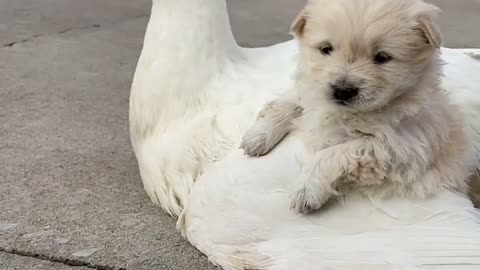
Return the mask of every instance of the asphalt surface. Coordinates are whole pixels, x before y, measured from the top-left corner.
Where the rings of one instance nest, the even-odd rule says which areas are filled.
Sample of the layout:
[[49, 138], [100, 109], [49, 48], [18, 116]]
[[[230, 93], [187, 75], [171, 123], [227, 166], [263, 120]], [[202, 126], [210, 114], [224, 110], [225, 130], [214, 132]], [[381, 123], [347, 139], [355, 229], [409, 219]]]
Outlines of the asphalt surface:
[[[157, 269], [214, 269], [203, 256], [181, 238], [175, 229], [174, 221], [153, 205], [144, 193], [128, 137], [128, 101], [130, 84], [141, 47], [150, 8], [150, 0], [0, 0], [0, 270], [21, 269], [53, 270], [120, 269], [144, 270]], [[251, 47], [271, 44], [289, 39], [288, 30], [289, 24], [304, 3], [297, 0], [229, 0], [229, 6], [235, 34], [240, 44]], [[441, 23], [448, 47], [480, 47], [480, 0], [435, 1], [443, 10]]]

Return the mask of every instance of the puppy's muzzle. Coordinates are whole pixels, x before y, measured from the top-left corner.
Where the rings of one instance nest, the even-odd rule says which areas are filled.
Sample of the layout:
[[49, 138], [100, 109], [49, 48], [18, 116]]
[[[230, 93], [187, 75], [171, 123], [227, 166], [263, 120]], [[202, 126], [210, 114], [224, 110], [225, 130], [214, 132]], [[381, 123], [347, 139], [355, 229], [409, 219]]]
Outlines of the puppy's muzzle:
[[359, 94], [359, 88], [345, 80], [340, 80], [330, 85], [333, 94], [333, 98], [340, 103], [343, 104], [350, 101]]

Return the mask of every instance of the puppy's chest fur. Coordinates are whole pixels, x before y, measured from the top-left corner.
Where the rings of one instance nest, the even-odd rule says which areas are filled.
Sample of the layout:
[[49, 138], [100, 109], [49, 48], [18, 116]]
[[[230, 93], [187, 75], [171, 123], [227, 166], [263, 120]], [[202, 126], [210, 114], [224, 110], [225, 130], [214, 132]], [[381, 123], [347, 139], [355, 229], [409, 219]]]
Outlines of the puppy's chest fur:
[[295, 130], [301, 137], [308, 149], [315, 152], [329, 147], [347, 142], [362, 137], [373, 137], [382, 132], [381, 124], [372, 119], [374, 121], [367, 121], [364, 117], [352, 114], [342, 114], [337, 112], [316, 110], [315, 111], [305, 110], [302, 116], [295, 123]]
[[[473, 148], [464, 129], [463, 117], [458, 108], [450, 104], [447, 97], [443, 93], [435, 92], [430, 95], [428, 100], [415, 106], [409, 103], [397, 107], [393, 106], [380, 112], [360, 113], [356, 114], [346, 113], [330, 108], [316, 108], [312, 109], [304, 108], [303, 114], [294, 124], [294, 131], [303, 141], [308, 151], [314, 153], [327, 148], [365, 138], [360, 144], [355, 144], [353, 152], [355, 157], [352, 161], [356, 171], [345, 173], [352, 176], [351, 180], [356, 181], [355, 177], [369, 180], [361, 183], [373, 183], [379, 179], [385, 179], [389, 183], [378, 187], [387, 192], [405, 195], [413, 194], [420, 197], [424, 197], [444, 185], [454, 188], [462, 192], [466, 189], [465, 181], [469, 176], [472, 157], [471, 153]], [[370, 169], [366, 172], [357, 170], [366, 166]]]

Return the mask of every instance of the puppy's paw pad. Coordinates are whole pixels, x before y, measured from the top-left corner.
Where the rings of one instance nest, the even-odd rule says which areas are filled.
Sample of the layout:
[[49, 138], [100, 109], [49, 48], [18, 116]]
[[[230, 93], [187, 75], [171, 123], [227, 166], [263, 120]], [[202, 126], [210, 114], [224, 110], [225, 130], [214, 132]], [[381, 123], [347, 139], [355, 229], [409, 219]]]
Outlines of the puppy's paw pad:
[[303, 187], [293, 194], [291, 201], [290, 208], [295, 212], [301, 214], [307, 214], [320, 208], [324, 204], [326, 200], [320, 197], [319, 194], [306, 187]]

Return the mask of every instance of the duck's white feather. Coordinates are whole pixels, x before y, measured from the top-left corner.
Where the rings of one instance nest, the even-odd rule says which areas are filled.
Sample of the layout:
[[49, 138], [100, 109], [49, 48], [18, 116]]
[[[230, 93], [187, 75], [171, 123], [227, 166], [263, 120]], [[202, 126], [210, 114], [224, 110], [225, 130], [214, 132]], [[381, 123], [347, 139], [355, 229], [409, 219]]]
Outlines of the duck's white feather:
[[[295, 216], [288, 208], [288, 194], [300, 170], [297, 158], [303, 158], [303, 145], [294, 138], [289, 138], [267, 157], [260, 159], [247, 159], [237, 150], [241, 136], [250, 125], [263, 104], [279, 95], [291, 86], [295, 62], [296, 45], [292, 41], [266, 48], [254, 49], [239, 48], [233, 39], [224, 0], [153, 0], [152, 13], [133, 83], [130, 104], [131, 137], [145, 189], [153, 201], [161, 206], [174, 217], [180, 215], [179, 227], [189, 240], [213, 261], [227, 269], [333, 269], [480, 269], [480, 244], [479, 219], [468, 199], [449, 191], [427, 201], [389, 200], [368, 199], [353, 195], [310, 217]], [[480, 94], [480, 50], [455, 50], [443, 49], [444, 59], [447, 63], [444, 85], [455, 102], [461, 105], [467, 115], [472, 136], [480, 149]]]
[[442, 51], [442, 57], [445, 63], [444, 70], [445, 76], [443, 80], [443, 86], [449, 94], [453, 102], [460, 105], [467, 117], [467, 123], [470, 128], [470, 133], [473, 138], [477, 152], [477, 157], [479, 161], [478, 169], [480, 169], [480, 50], [476, 49], [450, 49], [444, 48]]
[[289, 208], [289, 194], [295, 186], [300, 167], [298, 160], [303, 158], [303, 145], [295, 138], [289, 138], [269, 155], [260, 159], [247, 158], [238, 150], [233, 151], [227, 158], [217, 164], [201, 177], [191, 193], [189, 203], [181, 222], [189, 241], [225, 269], [291, 269], [302, 270], [317, 269], [321, 270], [368, 269], [478, 269], [480, 265], [480, 217], [467, 198], [448, 190], [429, 200], [382, 200], [375, 198], [365, 198], [357, 194], [350, 195], [307, 217], [294, 214]]

